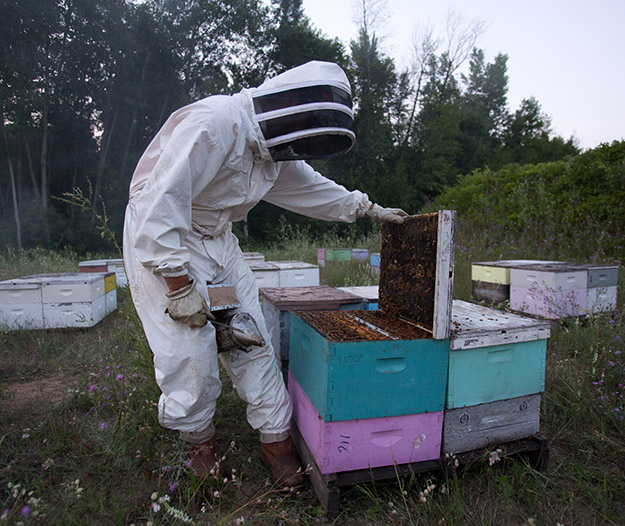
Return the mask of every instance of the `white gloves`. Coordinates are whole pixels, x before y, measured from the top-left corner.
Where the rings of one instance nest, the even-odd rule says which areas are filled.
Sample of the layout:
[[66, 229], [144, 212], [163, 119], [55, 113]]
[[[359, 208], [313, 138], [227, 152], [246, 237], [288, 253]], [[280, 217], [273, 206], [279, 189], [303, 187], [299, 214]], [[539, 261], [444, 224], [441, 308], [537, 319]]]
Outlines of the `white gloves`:
[[409, 215], [401, 209], [395, 208], [384, 208], [374, 203], [373, 206], [367, 211], [365, 215], [374, 221], [387, 222], [400, 224], [404, 222], [404, 218]]
[[186, 324], [194, 328], [206, 326], [208, 319], [214, 320], [215, 319], [211, 312], [207, 301], [195, 290], [195, 281], [191, 281], [189, 284], [175, 291], [166, 294], [169, 299], [169, 303], [167, 309], [168, 314], [172, 319]]

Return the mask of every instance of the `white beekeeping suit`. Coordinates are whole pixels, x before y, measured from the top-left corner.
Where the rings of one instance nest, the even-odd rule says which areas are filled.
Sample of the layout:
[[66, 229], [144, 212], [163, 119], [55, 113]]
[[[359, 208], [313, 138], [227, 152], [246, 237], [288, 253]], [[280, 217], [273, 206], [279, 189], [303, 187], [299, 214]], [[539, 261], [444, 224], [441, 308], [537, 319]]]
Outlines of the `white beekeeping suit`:
[[208, 302], [206, 284], [233, 284], [242, 309], [253, 317], [267, 344], [247, 352], [228, 352], [218, 355], [240, 397], [247, 402], [247, 417], [251, 426], [259, 431], [262, 444], [278, 443], [288, 438], [291, 404], [260, 308], [255, 280], [231, 230], [232, 222], [242, 220], [261, 199], [284, 208], [318, 219], [351, 222], [368, 214], [372, 219], [401, 221], [402, 211], [377, 207], [360, 191], [350, 191], [317, 173], [302, 159], [331, 157], [347, 151], [353, 144], [351, 97], [349, 83], [341, 67], [331, 63], [311, 62], [272, 78], [256, 89], [246, 90], [232, 96], [211, 96], [173, 112], [141, 157], [132, 179], [124, 229], [124, 258], [132, 297], [154, 356], [155, 377], [162, 392], [159, 402], [159, 420], [163, 426], [180, 431], [182, 439], [199, 445], [214, 437], [212, 421], [220, 389], [215, 328], [211, 323], [198, 327], [174, 320], [165, 312], [170, 304], [168, 283], [174, 278], [190, 276], [198, 294]]

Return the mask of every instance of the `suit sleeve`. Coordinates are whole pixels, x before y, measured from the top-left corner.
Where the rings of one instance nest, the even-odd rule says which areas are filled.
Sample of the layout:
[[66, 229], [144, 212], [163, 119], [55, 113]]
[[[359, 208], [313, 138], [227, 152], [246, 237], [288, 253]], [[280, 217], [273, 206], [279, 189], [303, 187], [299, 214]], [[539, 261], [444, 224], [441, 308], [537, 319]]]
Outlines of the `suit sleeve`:
[[367, 212], [372, 204], [367, 195], [357, 190], [349, 191], [344, 187], [318, 173], [309, 165], [302, 161], [292, 161], [282, 163], [279, 176], [274, 186], [264, 198], [265, 201], [291, 211], [313, 218], [329, 221], [353, 222]]

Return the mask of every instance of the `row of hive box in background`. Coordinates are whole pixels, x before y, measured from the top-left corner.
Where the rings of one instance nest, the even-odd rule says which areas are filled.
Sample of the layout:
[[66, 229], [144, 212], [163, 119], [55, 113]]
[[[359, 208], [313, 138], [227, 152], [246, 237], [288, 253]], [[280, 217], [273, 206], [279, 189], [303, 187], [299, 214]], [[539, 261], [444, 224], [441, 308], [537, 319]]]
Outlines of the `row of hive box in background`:
[[112, 271], [98, 273], [74, 273], [42, 274], [22, 277], [0, 282], [0, 328], [7, 330], [24, 330], [92, 327], [117, 308], [117, 293], [116, 274]]
[[[17, 278], [0, 282], [0, 328], [7, 330], [27, 330], [92, 327], [117, 308], [117, 296], [116, 287], [127, 287], [127, 280], [122, 259], [103, 259], [79, 262], [79, 273], [42, 274]], [[275, 262], [265, 262], [263, 254], [248, 251], [244, 256], [254, 275], [259, 286], [289, 287], [319, 285], [319, 268], [315, 265], [297, 261]]]
[[[294, 290], [261, 289], [264, 312], [274, 348], [279, 352], [294, 405], [294, 420], [320, 471], [325, 474], [438, 459], [443, 454], [454, 454], [532, 436], [540, 431], [540, 395], [544, 391], [546, 345], [550, 330], [548, 322], [502, 312], [458, 300], [453, 301], [450, 339], [401, 340], [368, 322], [364, 315], [377, 307], [377, 287], [308, 287]], [[334, 341], [325, 335], [323, 326], [329, 319], [343, 316], [358, 319], [389, 336], [377, 341]], [[320, 321], [310, 320], [310, 312], [331, 310]]]
[[474, 298], [493, 303], [510, 302], [510, 308], [515, 311], [536, 315], [549, 319], [556, 319], [614, 310], [617, 304], [618, 265], [583, 264], [554, 261], [520, 260], [501, 260], [488, 262], [477, 262], [472, 264], [472, 293]]
[[[290, 286], [319, 285], [319, 272], [318, 267], [306, 263], [293, 261], [287, 262], [266, 262], [264, 254], [257, 252], [243, 252], [244, 258], [254, 273], [259, 286]], [[127, 279], [122, 259], [100, 259], [98, 260], [88, 260], [79, 262], [79, 271], [87, 273], [115, 272], [118, 286], [123, 287], [127, 285]]]

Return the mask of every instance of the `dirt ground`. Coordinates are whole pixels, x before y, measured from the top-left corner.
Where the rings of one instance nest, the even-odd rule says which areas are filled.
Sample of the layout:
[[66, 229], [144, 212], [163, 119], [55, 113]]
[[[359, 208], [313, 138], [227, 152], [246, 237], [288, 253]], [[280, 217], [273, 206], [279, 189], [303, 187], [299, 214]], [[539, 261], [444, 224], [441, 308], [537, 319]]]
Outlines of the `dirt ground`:
[[4, 380], [0, 385], [0, 398], [1, 402], [0, 415], [0, 421], [2, 421], [2, 435], [23, 432], [37, 424], [51, 408], [57, 406], [70, 396], [74, 378], [68, 378], [60, 374], [44, 378], [31, 379], [24, 381], [20, 379]]

